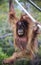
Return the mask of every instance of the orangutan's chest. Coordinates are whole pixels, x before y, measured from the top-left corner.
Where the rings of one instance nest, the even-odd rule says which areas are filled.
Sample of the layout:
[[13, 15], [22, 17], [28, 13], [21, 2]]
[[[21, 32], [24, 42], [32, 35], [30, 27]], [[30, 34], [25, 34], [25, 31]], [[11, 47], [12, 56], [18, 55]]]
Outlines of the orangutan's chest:
[[15, 43], [17, 46], [18, 47], [22, 50], [22, 49], [26, 49], [27, 41], [27, 39], [25, 38], [18, 38], [18, 37], [15, 39]]

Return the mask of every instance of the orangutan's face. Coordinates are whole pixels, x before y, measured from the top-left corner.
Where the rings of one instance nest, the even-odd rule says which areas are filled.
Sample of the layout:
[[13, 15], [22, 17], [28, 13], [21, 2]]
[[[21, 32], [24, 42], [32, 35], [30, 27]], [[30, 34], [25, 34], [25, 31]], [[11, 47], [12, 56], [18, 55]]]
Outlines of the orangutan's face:
[[24, 37], [26, 34], [27, 26], [27, 22], [25, 21], [19, 21], [18, 23], [17, 21], [16, 27], [17, 25], [16, 30], [16, 32], [19, 37]]

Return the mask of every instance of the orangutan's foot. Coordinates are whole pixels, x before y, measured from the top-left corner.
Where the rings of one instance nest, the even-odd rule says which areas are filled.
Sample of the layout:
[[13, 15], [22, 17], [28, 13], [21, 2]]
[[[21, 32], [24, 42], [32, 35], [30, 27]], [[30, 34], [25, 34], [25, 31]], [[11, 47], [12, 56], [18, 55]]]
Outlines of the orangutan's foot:
[[6, 59], [4, 59], [3, 62], [3, 64], [7, 64], [14, 63], [14, 60]]

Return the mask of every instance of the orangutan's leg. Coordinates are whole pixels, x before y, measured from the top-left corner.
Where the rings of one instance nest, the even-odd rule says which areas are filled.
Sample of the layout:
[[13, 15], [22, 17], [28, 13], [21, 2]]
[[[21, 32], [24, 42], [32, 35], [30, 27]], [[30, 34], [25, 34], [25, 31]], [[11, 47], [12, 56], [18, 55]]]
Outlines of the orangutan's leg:
[[4, 60], [3, 61], [4, 65], [6, 63], [10, 63], [15, 61], [15, 60], [23, 57], [23, 51], [19, 52], [16, 52], [10, 57]]

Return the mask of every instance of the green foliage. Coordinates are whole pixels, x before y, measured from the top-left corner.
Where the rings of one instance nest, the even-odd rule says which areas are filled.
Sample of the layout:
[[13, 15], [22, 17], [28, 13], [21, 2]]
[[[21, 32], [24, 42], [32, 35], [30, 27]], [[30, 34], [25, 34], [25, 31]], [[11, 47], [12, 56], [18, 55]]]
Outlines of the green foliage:
[[16, 16], [19, 18], [21, 16], [22, 12], [17, 8], [15, 8], [16, 12]]
[[37, 20], [41, 22], [41, 11], [40, 13], [39, 11]]
[[0, 62], [1, 60], [0, 65], [2, 65], [2, 60], [8, 57], [8, 55], [2, 51], [2, 48], [0, 46]]
[[3, 52], [1, 46], [0, 48], [0, 58], [1, 60], [7, 57], [8, 57], [6, 53]]

